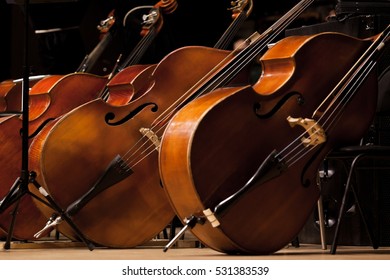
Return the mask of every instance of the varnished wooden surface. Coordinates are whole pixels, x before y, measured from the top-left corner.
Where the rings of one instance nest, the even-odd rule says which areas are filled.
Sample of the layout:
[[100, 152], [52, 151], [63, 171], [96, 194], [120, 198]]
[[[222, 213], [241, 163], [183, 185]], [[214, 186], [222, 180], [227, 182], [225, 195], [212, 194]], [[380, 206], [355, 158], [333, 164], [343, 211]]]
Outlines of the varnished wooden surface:
[[320, 244], [300, 244], [300, 247], [287, 246], [281, 250], [271, 255], [261, 256], [247, 256], [227, 255], [208, 248], [201, 247], [197, 241], [182, 241], [163, 253], [164, 242], [155, 241], [151, 242], [145, 246], [129, 249], [119, 249], [97, 248], [91, 251], [81, 243], [56, 242], [28, 243], [11, 243], [10, 249], [4, 249], [4, 242], [1, 243], [0, 256], [0, 260], [230, 260], [234, 259], [241, 260], [390, 260], [390, 247], [385, 247], [374, 249], [368, 246], [339, 246], [335, 255], [330, 255], [330, 246], [328, 245], [326, 250], [322, 249]]

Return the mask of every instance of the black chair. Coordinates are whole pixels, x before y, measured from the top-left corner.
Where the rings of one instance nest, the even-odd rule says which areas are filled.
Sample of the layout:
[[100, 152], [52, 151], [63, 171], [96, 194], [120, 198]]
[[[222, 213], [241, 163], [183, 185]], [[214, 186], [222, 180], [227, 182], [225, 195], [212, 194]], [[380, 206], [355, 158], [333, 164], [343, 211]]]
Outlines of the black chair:
[[[361, 188], [366, 186], [359, 186], [359, 173], [363, 170], [376, 170], [372, 172], [383, 170], [390, 170], [390, 105], [385, 102], [390, 103], [390, 66], [379, 78], [378, 109], [373, 123], [365, 138], [364, 136], [359, 145], [342, 147], [331, 152], [326, 158], [324, 162], [324, 173], [327, 174], [326, 166], [328, 161], [335, 160], [340, 160], [345, 170], [338, 170], [346, 173], [346, 181], [344, 184], [344, 190], [341, 202], [330, 252], [336, 254], [341, 223], [347, 211], [346, 206], [348, 198], [352, 195], [354, 204], [362, 219], [363, 225], [367, 232], [370, 241], [374, 249], [378, 248], [380, 244], [378, 233], [376, 232], [374, 223], [369, 219], [367, 213], [369, 209], [363, 207], [357, 190], [357, 186]], [[375, 186], [371, 186], [370, 191], [374, 191]]]
[[347, 179], [344, 188], [344, 192], [341, 203], [335, 229], [331, 250], [331, 254], [335, 254], [336, 252], [339, 233], [341, 222], [347, 210], [346, 207], [346, 203], [349, 195], [353, 195], [355, 205], [360, 214], [371, 243], [374, 249], [379, 248], [379, 241], [378, 236], [375, 235], [372, 223], [367, 219], [367, 214], [361, 204], [359, 196], [356, 190], [356, 186], [359, 185], [357, 175], [358, 177], [359, 170], [364, 169], [383, 169], [385, 168], [390, 169], [390, 146], [371, 144], [372, 145], [352, 146], [344, 147], [330, 153], [326, 160], [342, 160], [347, 172]]

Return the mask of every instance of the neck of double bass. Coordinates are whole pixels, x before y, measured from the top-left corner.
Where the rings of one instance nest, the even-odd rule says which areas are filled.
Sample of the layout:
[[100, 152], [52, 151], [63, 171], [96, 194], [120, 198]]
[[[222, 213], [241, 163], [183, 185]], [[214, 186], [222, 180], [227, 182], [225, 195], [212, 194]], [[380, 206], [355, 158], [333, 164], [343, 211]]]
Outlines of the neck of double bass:
[[226, 64], [226, 65], [218, 74], [213, 76], [212, 82], [204, 86], [202, 92], [206, 92], [214, 90], [219, 87], [226, 85], [236, 77], [238, 73], [252, 62], [254, 58], [263, 53], [267, 50], [269, 44], [279, 36], [291, 22], [292, 22], [315, 1], [313, 0], [302, 0], [270, 27], [261, 34], [257, 32], [254, 33], [243, 42], [243, 47], [240, 46], [238, 51], [233, 51], [234, 59]]

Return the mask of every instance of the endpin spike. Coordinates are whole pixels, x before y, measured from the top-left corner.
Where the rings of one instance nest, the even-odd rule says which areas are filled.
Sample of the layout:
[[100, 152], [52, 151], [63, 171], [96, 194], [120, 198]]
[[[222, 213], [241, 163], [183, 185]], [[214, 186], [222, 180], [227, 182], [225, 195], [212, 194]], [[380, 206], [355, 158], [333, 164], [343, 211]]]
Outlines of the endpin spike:
[[52, 230], [59, 224], [63, 221], [62, 220], [61, 216], [59, 216], [54, 219], [49, 219], [49, 220], [43, 228], [35, 234], [34, 235], [35, 238], [39, 238], [45, 234], [48, 233]]
[[176, 243], [176, 242], [185, 232], [188, 228], [192, 228], [198, 223], [203, 224], [204, 222], [204, 218], [197, 217], [195, 216], [191, 216], [191, 217], [186, 219], [185, 223], [187, 223], [184, 226], [176, 236], [164, 247], [163, 252], [165, 252]]

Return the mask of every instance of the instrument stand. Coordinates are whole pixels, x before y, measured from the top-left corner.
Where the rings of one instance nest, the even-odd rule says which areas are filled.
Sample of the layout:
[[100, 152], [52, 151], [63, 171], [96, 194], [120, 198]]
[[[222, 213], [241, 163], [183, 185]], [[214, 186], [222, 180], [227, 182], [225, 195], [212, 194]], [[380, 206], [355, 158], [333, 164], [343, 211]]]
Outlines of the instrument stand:
[[[22, 115], [22, 126], [21, 130], [22, 144], [22, 166], [21, 175], [15, 182], [8, 193], [0, 202], [0, 215], [13, 204], [16, 203], [16, 204], [12, 212], [12, 218], [9, 229], [7, 233], [7, 239], [3, 249], [10, 249], [10, 243], [12, 238], [14, 225], [15, 225], [17, 212], [21, 198], [25, 195], [30, 195], [34, 198], [45, 204], [54, 210], [58, 212], [62, 219], [66, 221], [72, 228], [78, 236], [86, 245], [90, 250], [94, 250], [94, 245], [88, 240], [84, 236], [74, 223], [72, 221], [41, 186], [35, 181], [36, 176], [36, 172], [30, 172], [28, 167], [29, 129], [29, 77], [30, 71], [29, 66], [28, 49], [29, 45], [28, 42], [29, 4], [30, 0], [23, 0], [23, 4], [25, 9], [25, 36], [24, 59], [22, 91], [22, 111], [17, 113]], [[32, 183], [47, 200], [47, 202], [31, 192], [28, 187], [29, 183]], [[15, 1], [7, 0], [8, 3], [22, 4], [21, 1]], [[59, 0], [60, 2], [64, 2], [64, 0]], [[49, 0], [48, 0], [48, 2], [54, 2]], [[7, 115], [10, 113], [4, 113]]]

